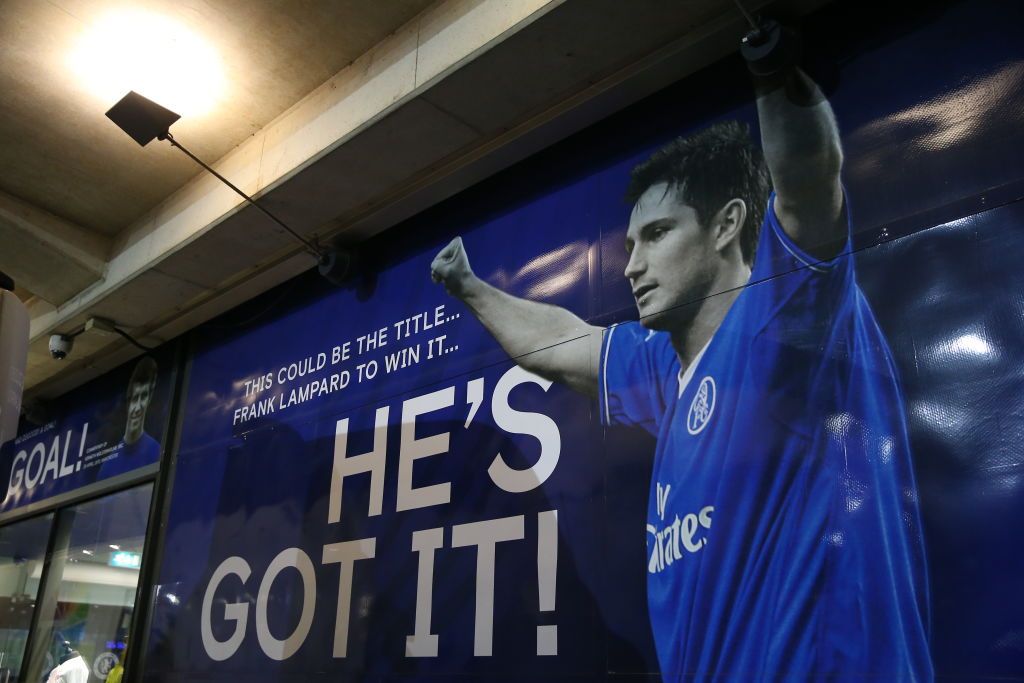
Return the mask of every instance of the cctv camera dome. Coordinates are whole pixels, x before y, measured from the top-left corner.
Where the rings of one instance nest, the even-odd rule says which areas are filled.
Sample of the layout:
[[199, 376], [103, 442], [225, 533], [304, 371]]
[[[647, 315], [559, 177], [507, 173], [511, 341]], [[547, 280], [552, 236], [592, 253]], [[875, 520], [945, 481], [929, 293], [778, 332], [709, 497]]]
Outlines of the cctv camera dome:
[[71, 351], [73, 344], [73, 337], [61, 334], [55, 334], [50, 336], [49, 341], [49, 350], [53, 358], [59, 360], [65, 359]]

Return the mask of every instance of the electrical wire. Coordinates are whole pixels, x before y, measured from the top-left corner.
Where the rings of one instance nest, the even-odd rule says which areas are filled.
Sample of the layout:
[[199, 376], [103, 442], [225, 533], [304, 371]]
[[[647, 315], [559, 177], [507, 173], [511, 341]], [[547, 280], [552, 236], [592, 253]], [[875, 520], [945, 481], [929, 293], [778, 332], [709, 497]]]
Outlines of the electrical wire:
[[734, 0], [737, 7], [746, 20], [750, 25], [753, 30], [758, 30], [759, 27], [754, 19], [744, 7], [739, 0]]
[[144, 345], [139, 342], [132, 336], [114, 325], [113, 330], [133, 345], [146, 352], [152, 351], [156, 348]]

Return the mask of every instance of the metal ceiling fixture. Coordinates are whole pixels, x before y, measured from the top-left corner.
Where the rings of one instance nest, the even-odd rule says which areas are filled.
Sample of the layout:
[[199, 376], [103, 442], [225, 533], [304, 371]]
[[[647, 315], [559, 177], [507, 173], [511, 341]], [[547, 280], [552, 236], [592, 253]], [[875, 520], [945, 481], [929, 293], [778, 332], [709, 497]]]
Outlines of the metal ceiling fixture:
[[106, 116], [141, 146], [145, 146], [154, 139], [166, 140], [264, 214], [304, 245], [306, 251], [315, 258], [321, 275], [335, 284], [340, 284], [347, 278], [351, 257], [348, 252], [334, 247], [323, 247], [317, 243], [315, 237], [312, 241], [303, 237], [270, 211], [232, 183], [178, 142], [169, 131], [170, 126], [180, 119], [180, 115], [133, 91], [131, 91], [106, 112]]
[[744, 7], [740, 0], [733, 1], [752, 29], [742, 37], [741, 44], [741, 53], [753, 73], [758, 76], [770, 76], [784, 71], [798, 62], [801, 45], [798, 34], [790, 28], [772, 19], [762, 17], [756, 20]]
[[90, 317], [82, 328], [70, 333], [56, 333], [51, 335], [49, 339], [49, 350], [54, 360], [64, 360], [72, 351], [75, 338], [84, 333], [93, 330], [103, 333], [113, 333], [122, 337], [139, 349], [146, 352], [154, 350], [155, 347], [147, 346], [141, 343], [134, 337], [122, 329], [110, 320], [98, 317]]

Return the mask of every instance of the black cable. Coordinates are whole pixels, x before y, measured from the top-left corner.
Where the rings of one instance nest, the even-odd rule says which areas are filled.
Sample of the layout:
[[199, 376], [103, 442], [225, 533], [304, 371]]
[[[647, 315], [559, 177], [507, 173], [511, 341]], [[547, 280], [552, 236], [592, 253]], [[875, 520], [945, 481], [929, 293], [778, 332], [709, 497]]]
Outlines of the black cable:
[[169, 131], [164, 134], [171, 145], [179, 149], [202, 167], [220, 180], [248, 202], [266, 215], [307, 247], [307, 251], [319, 261], [324, 255], [317, 246], [297, 233], [280, 219], [237, 187], [175, 140]]
[[144, 345], [139, 342], [132, 336], [126, 332], [115, 326], [114, 325], [113, 330], [132, 344], [141, 350], [148, 352], [153, 351], [156, 347], [149, 347]]
[[[156, 347], [150, 347], [142, 344], [131, 335], [113, 324], [110, 328], [116, 333], [141, 350], [148, 352], [155, 350]], [[84, 326], [80, 329], [71, 333], [55, 333], [66, 339], [73, 339], [82, 334], [87, 330]]]
[[752, 16], [748, 13], [739, 0], [734, 0], [736, 5], [742, 14], [748, 22], [753, 30], [758, 30], [759, 27]]

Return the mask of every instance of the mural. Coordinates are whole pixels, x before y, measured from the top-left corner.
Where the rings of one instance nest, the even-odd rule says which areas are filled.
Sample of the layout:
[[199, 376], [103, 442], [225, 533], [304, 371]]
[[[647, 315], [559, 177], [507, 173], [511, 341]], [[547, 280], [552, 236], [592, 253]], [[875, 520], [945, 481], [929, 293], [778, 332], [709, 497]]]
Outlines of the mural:
[[831, 7], [806, 20], [804, 70], [752, 81], [738, 57], [715, 65], [407, 222], [365, 245], [361, 272], [349, 287], [335, 290], [311, 276], [298, 278], [196, 331], [146, 661], [146, 680], [499, 680], [864, 680], [997, 679], [1019, 675], [1024, 658], [1023, 561], [1014, 530], [1024, 514], [1021, 480], [1021, 256], [1022, 60], [1016, 34], [1024, 6], [987, 2], [938, 4], [881, 21], [849, 7]]

